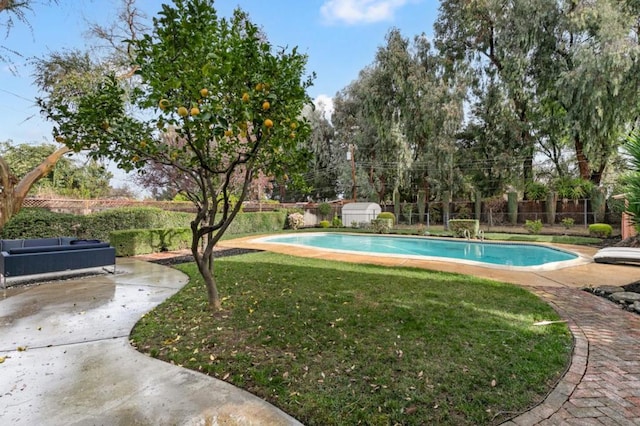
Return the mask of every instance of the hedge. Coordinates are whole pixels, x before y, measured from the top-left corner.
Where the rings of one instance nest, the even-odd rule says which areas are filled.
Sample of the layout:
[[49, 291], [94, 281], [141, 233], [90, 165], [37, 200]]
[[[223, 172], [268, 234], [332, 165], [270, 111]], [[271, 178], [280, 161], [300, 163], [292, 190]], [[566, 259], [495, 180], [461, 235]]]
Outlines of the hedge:
[[[161, 228], [159, 229], [138, 229], [114, 231], [110, 233], [109, 238], [111, 245], [115, 247], [117, 256], [132, 256], [164, 251], [170, 251], [186, 249], [191, 247], [192, 235], [190, 228]], [[242, 213], [238, 214], [224, 235], [235, 235], [251, 233], [259, 233], [283, 230], [286, 212], [277, 212]]]
[[0, 232], [0, 236], [5, 239], [42, 238], [64, 236], [74, 236], [79, 238], [98, 239], [105, 241], [109, 241], [109, 233], [115, 230], [159, 228], [173, 228], [188, 227], [193, 217], [192, 213], [164, 211], [158, 208], [139, 207], [135, 208], [128, 208], [112, 209], [84, 216], [64, 213], [57, 213], [41, 208], [24, 208], [8, 222]]
[[190, 228], [173, 228], [171, 229], [142, 229], [114, 231], [110, 233], [109, 239], [110, 243], [116, 250], [116, 256], [132, 256], [157, 252], [181, 250], [189, 248], [191, 244], [192, 233]]
[[469, 237], [473, 238], [477, 237], [479, 230], [479, 220], [475, 219], [450, 219], [449, 222], [449, 229], [453, 232], [455, 236], [460, 237], [465, 237], [465, 231], [469, 231]]

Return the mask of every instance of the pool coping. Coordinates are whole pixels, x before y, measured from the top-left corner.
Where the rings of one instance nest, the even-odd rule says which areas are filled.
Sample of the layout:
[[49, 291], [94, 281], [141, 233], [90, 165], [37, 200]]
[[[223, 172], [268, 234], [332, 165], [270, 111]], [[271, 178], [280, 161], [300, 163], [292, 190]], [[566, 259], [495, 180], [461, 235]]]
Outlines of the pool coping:
[[[449, 262], [457, 264], [509, 271], [529, 272], [544, 271], [550, 271], [587, 264], [593, 262], [592, 256], [568, 248], [560, 247], [547, 243], [502, 241], [466, 240], [470, 244], [483, 244], [544, 247], [550, 249], [564, 252], [577, 256], [576, 259], [562, 261], [550, 262], [540, 265], [524, 266], [502, 265], [463, 259], [435, 256], [366, 252], [315, 247], [303, 244], [269, 241], [269, 239], [293, 236], [320, 235], [331, 235], [335, 233], [319, 232], [300, 234], [288, 233], [255, 237], [247, 241], [257, 244], [280, 245], [295, 247], [302, 249], [312, 249], [329, 253], [341, 253], [347, 255], [361, 255], [379, 257], [419, 260], [434, 262]], [[424, 239], [460, 243], [465, 243], [461, 240], [434, 236], [400, 235], [376, 235], [367, 234], [368, 237], [382, 236], [396, 238]], [[345, 232], [340, 235], [362, 236], [364, 234]]]

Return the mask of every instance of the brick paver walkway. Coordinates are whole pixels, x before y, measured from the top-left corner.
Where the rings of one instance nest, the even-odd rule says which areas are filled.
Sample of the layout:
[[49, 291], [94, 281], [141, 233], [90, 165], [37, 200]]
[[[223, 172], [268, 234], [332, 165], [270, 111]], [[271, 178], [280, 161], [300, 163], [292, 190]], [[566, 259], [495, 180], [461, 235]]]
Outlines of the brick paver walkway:
[[640, 316], [623, 310], [607, 300], [576, 288], [558, 287], [546, 287], [531, 289], [551, 304], [568, 323], [575, 339], [575, 346], [571, 366], [563, 378], [542, 404], [504, 424], [509, 426], [536, 425], [636, 425], [640, 425]]

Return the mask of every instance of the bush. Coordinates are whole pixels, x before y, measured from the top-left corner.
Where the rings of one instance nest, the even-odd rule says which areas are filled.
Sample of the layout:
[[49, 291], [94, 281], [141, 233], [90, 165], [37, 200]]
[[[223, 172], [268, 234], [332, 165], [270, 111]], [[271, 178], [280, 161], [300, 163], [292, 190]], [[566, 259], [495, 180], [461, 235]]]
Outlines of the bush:
[[335, 215], [332, 221], [332, 226], [336, 228], [339, 228], [343, 227], [343, 224], [341, 219], [336, 215]]
[[160, 228], [173, 228], [188, 227], [194, 215], [190, 213], [165, 211], [157, 208], [137, 207], [135, 208], [126, 208], [112, 209], [84, 216], [64, 213], [57, 213], [41, 208], [27, 208], [23, 209], [7, 223], [1, 233], [2, 238], [10, 239], [31, 238], [41, 238], [63, 236], [71, 236], [108, 241], [110, 232], [117, 230]]
[[376, 219], [388, 219], [392, 220], [392, 224], [395, 224], [396, 222], [396, 218], [393, 212], [381, 212], [377, 217]]
[[320, 217], [325, 218], [332, 212], [332, 208], [330, 204], [325, 202], [318, 205], [318, 213], [322, 216]]
[[330, 222], [326, 220], [323, 220], [319, 222], [319, 226], [322, 228], [329, 228], [331, 224]]
[[288, 215], [288, 225], [290, 229], [296, 230], [303, 226], [304, 226], [304, 216], [300, 213], [293, 213]]
[[572, 218], [563, 218], [561, 222], [565, 229], [570, 229], [574, 224], [574, 219]]
[[374, 232], [382, 234], [386, 234], [389, 233], [392, 227], [393, 223], [391, 219], [387, 219], [383, 218], [384, 219], [375, 219], [371, 221], [371, 225]]
[[186, 249], [191, 246], [192, 236], [191, 228], [174, 228], [172, 229], [146, 229], [115, 231], [110, 233], [109, 238], [110, 244], [116, 249], [116, 256], [134, 256], [144, 254], [166, 251], [170, 251]]
[[547, 186], [539, 182], [532, 182], [527, 183], [525, 190], [526, 197], [530, 200], [534, 200], [538, 201], [541, 200], [545, 200], [549, 191]]
[[[3, 239], [41, 238], [67, 236], [110, 241], [110, 234], [115, 231], [123, 230], [166, 229], [189, 228], [194, 216], [192, 213], [165, 211], [157, 208], [132, 208], [112, 209], [84, 216], [64, 213], [57, 213], [41, 208], [24, 208], [7, 223], [0, 234]], [[239, 213], [226, 231], [226, 235], [234, 235], [250, 233], [279, 231], [285, 227], [286, 212]]]
[[285, 223], [286, 213], [283, 211], [279, 212], [238, 213], [225, 233], [225, 235], [237, 235], [253, 233], [279, 231], [285, 228]]
[[479, 220], [473, 219], [450, 219], [449, 222], [449, 229], [453, 232], [456, 237], [465, 237], [465, 231], [469, 231], [469, 236], [474, 238], [478, 235], [479, 229]]
[[24, 208], [19, 213], [12, 217], [2, 230], [0, 234], [4, 239], [15, 239], [44, 238], [66, 236], [79, 236], [77, 231], [85, 226], [86, 217], [63, 213], [55, 213], [43, 208]]
[[588, 230], [589, 228], [589, 235], [600, 238], [607, 238], [611, 236], [612, 232], [612, 228], [610, 225], [602, 223], [595, 223], [589, 225]]
[[525, 224], [524, 226], [527, 231], [532, 234], [539, 234], [543, 227], [542, 221], [539, 219], [537, 220], [526, 220]]

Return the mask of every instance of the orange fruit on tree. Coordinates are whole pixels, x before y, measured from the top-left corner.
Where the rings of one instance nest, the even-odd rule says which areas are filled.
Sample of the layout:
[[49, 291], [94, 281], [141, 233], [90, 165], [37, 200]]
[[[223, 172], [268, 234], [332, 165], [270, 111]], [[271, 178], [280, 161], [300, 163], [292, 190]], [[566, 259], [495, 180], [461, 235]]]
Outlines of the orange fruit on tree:
[[264, 122], [264, 126], [268, 128], [272, 128], [274, 124], [272, 120], [270, 119], [265, 119]]
[[262, 83], [258, 83], [255, 88], [256, 91], [262, 91], [264, 89], [264, 85]]
[[190, 112], [192, 116], [195, 116], [200, 114], [200, 111], [198, 107], [193, 107]]
[[161, 110], [165, 110], [170, 104], [168, 100], [166, 99], [161, 99], [158, 105]]
[[200, 91], [200, 95], [203, 97], [207, 97], [209, 94], [209, 92], [207, 88], [202, 88]]
[[246, 93], [243, 93], [242, 97], [242, 101], [246, 103], [247, 102], [248, 102], [250, 98], [249, 94], [245, 92]]
[[186, 107], [182, 106], [180, 107], [179, 107], [177, 111], [179, 116], [184, 117], [186, 117], [189, 113], [189, 112]]
[[264, 101], [262, 105], [262, 109], [265, 111], [268, 111], [270, 108], [270, 102], [268, 101]]

